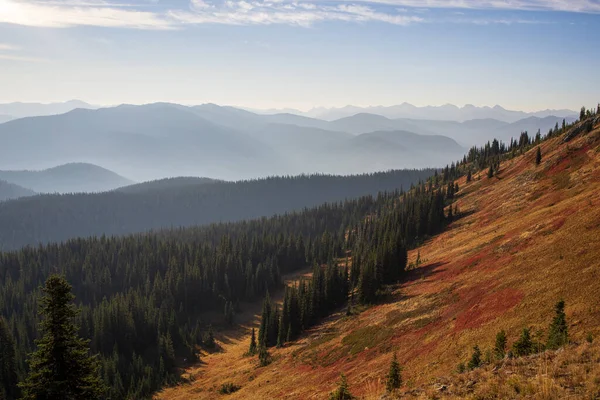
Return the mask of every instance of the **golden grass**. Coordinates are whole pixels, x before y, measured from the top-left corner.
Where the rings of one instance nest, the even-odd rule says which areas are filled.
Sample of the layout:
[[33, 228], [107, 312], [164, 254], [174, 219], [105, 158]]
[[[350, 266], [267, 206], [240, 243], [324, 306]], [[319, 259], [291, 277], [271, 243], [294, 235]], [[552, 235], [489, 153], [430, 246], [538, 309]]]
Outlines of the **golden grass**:
[[[157, 395], [157, 399], [217, 399], [220, 385], [228, 381], [242, 387], [227, 399], [324, 399], [335, 386], [340, 372], [345, 372], [353, 395], [366, 399], [379, 399], [384, 392], [385, 376], [393, 352], [397, 352], [405, 383], [401, 394], [416, 398], [466, 397], [475, 399], [512, 398], [550, 399], [559, 398], [599, 398], [600, 376], [600, 353], [598, 344], [571, 347], [562, 352], [523, 360], [511, 360], [493, 372], [491, 367], [460, 375], [453, 374], [458, 363], [467, 361], [474, 344], [479, 344], [485, 355], [500, 328], [507, 331], [510, 346], [524, 327], [531, 326], [536, 331], [547, 329], [557, 299], [565, 299], [571, 339], [583, 344], [589, 331], [600, 338], [600, 151], [600, 131], [596, 130], [565, 145], [557, 137], [542, 144], [543, 161], [539, 167], [532, 162], [534, 149], [520, 157], [502, 163], [498, 177], [489, 179], [483, 174], [469, 183], [459, 179], [458, 207], [466, 216], [454, 222], [446, 231], [409, 253], [409, 260], [413, 263], [419, 251], [423, 262], [420, 267], [410, 271], [408, 279], [396, 287], [388, 300], [347, 318], [342, 309], [286, 348], [271, 350], [275, 361], [267, 367], [257, 368], [255, 359], [243, 356], [248, 347], [250, 322], [231, 333], [223, 332], [222, 352], [201, 356], [202, 363], [185, 371], [194, 377], [194, 382], [165, 390]], [[442, 383], [448, 385], [448, 392], [437, 390]]]

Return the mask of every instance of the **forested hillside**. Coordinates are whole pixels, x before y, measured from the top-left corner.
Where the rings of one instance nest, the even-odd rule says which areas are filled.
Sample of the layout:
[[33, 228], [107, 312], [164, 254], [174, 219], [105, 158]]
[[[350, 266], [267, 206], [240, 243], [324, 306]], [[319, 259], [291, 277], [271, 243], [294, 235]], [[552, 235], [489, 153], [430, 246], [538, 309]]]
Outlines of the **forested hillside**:
[[[400, 193], [394, 192], [375, 198], [367, 197], [268, 219], [195, 229], [120, 238], [75, 239], [64, 244], [33, 248], [0, 255], [0, 271], [4, 285], [0, 288], [1, 312], [8, 322], [17, 346], [16, 364], [20, 376], [25, 372], [25, 354], [32, 350], [38, 320], [36, 309], [40, 286], [51, 273], [62, 273], [71, 283], [81, 311], [78, 321], [83, 337], [90, 338], [92, 351], [101, 355], [103, 378], [110, 387], [111, 397], [137, 399], [147, 396], [161, 385], [178, 380], [176, 367], [183, 358], [194, 359], [197, 345], [213, 346], [211, 323], [231, 322], [240, 302], [262, 297], [267, 290], [274, 290], [280, 285], [281, 275], [311, 264], [319, 265], [340, 256], [348, 243], [343, 234], [369, 215], [377, 215], [394, 203]], [[410, 226], [411, 237], [419, 237], [438, 229], [445, 219], [440, 195], [421, 194], [414, 197], [418, 208], [410, 207], [398, 215]], [[402, 225], [393, 224], [381, 231], [387, 241], [379, 252], [397, 252], [404, 248]], [[319, 297], [312, 302], [311, 311], [315, 319], [326, 314], [331, 298]], [[224, 307], [227, 312], [223, 318], [201, 317], [207, 311], [221, 311]], [[401, 269], [401, 265], [388, 260], [384, 267]], [[408, 222], [416, 218], [426, 222], [418, 225]], [[373, 275], [373, 285], [380, 280]]]
[[279, 177], [237, 182], [203, 182], [189, 185], [183, 184], [186, 180], [169, 180], [132, 186], [117, 191], [94, 194], [42, 195], [11, 202], [0, 204], [0, 249], [9, 250], [32, 244], [61, 241], [71, 238], [98, 235], [119, 235], [163, 228], [179, 227], [240, 220], [269, 216], [314, 206], [327, 202], [333, 202], [410, 187], [434, 173], [433, 169], [406, 170], [350, 176], [308, 175], [293, 177]]

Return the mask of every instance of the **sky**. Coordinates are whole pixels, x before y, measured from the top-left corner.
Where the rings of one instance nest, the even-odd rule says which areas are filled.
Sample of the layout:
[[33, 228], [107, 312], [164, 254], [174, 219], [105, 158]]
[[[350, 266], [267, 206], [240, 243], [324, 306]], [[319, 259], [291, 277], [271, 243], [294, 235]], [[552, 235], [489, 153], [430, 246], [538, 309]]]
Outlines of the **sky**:
[[600, 0], [195, 0], [0, 0], [0, 102], [53, 102], [80, 99], [96, 105], [137, 104], [164, 101], [185, 104], [215, 103], [256, 108], [308, 108], [320, 106], [415, 104], [419, 106], [451, 104], [497, 105], [527, 111], [595, 106], [600, 100], [600, 51]]

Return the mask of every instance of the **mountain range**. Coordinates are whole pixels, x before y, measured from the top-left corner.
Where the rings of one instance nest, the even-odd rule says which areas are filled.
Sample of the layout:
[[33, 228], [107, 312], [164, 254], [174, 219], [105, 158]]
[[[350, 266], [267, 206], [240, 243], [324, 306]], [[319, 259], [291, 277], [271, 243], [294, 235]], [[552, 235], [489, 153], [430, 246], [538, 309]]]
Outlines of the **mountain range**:
[[[0, 125], [0, 169], [42, 169], [66, 163], [83, 162], [100, 165], [138, 181], [143, 181], [175, 176], [203, 176], [226, 180], [248, 179], [264, 176], [311, 173], [349, 174], [401, 168], [421, 168], [433, 165], [442, 165], [463, 156], [464, 148], [450, 138], [443, 138], [445, 146], [434, 146], [431, 138], [398, 129], [389, 134], [384, 158], [379, 153], [382, 147], [364, 145], [372, 141], [380, 143], [382, 139], [367, 135], [357, 140], [356, 136], [331, 122], [288, 114], [264, 116], [233, 108], [210, 105], [190, 107], [173, 104], [155, 103], [141, 106], [125, 105], [94, 110], [78, 109], [59, 115], [21, 118]], [[402, 144], [404, 138], [410, 142]]]
[[289, 113], [331, 121], [361, 113], [377, 114], [392, 119], [403, 118], [453, 121], [463, 122], [473, 119], [494, 119], [511, 123], [527, 117], [535, 117], [542, 118], [550, 116], [565, 117], [576, 117], [579, 112], [567, 109], [549, 109], [531, 112], [508, 110], [498, 105], [492, 107], [484, 106], [480, 107], [468, 104], [462, 107], [451, 104], [447, 104], [439, 106], [428, 106], [418, 107], [406, 102], [398, 105], [386, 106], [370, 106], [364, 107], [349, 105], [342, 107], [318, 107], [305, 111], [293, 109], [282, 109], [254, 110], [257, 112], [266, 114]]
[[[363, 112], [333, 120], [322, 119], [289, 113], [260, 114], [233, 107], [205, 104], [191, 107], [168, 103], [158, 103], [90, 109], [91, 105], [77, 101], [45, 105], [16, 103], [0, 106], [0, 114], [20, 116], [33, 112], [51, 114], [81, 106], [65, 113], [19, 118], [0, 124], [0, 170], [41, 170], [68, 163], [89, 163], [102, 166], [140, 182], [177, 176], [202, 176], [216, 179], [235, 180], [277, 175], [294, 175], [304, 173], [352, 174], [393, 169], [441, 166], [462, 157], [468, 147], [496, 138], [507, 142], [512, 137], [517, 138], [523, 130], [533, 134], [539, 129], [544, 133], [563, 121], [563, 116], [529, 116], [514, 122], [490, 118], [473, 119], [462, 121], [410, 118], [390, 118], [384, 115]], [[63, 186], [41, 188], [22, 185], [37, 192], [81, 190], [86, 188]], [[110, 190], [115, 188], [114, 184], [104, 185], [101, 181], [87, 186], [88, 190]], [[504, 110], [506, 115], [524, 115], [494, 107], [494, 114]], [[387, 113], [388, 108], [370, 107], [369, 111]], [[473, 108], [472, 116], [482, 114], [486, 108]], [[347, 106], [346, 111], [360, 111]], [[566, 122], [572, 122], [575, 118], [566, 117]], [[17, 185], [24, 182], [7, 180]], [[430, 112], [432, 118], [440, 113]]]

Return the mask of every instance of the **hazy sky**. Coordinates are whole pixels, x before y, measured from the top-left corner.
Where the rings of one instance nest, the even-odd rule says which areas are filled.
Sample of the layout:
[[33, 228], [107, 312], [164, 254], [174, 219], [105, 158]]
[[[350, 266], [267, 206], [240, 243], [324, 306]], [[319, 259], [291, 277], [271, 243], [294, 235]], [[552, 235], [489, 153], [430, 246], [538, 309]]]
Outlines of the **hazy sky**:
[[25, 101], [53, 102], [76, 98], [95, 104], [142, 103], [165, 101], [193, 104], [208, 102], [261, 108], [396, 104], [408, 102], [418, 105], [458, 104], [499, 105], [514, 109], [577, 108], [584, 104], [591, 106], [600, 101], [600, 0], [377, 0], [371, 1], [313, 0], [0, 0], [0, 102]]

